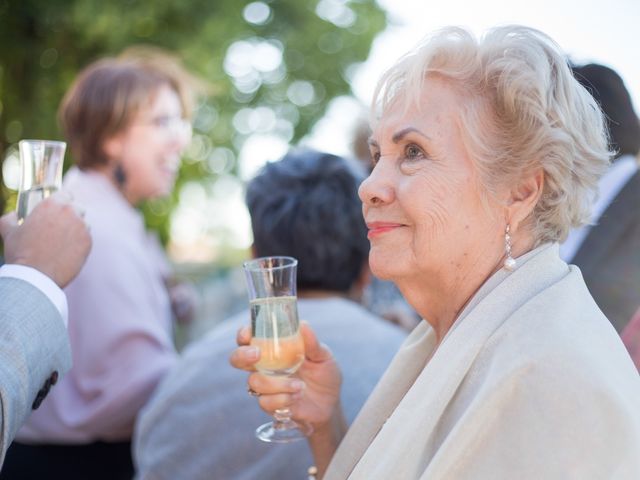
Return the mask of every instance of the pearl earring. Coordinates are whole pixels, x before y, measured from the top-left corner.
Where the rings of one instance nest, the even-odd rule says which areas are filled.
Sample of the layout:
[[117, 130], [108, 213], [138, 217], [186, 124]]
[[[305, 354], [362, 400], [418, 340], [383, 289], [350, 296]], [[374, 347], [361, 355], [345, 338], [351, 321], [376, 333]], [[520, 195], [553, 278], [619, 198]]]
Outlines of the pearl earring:
[[510, 225], [507, 223], [505, 231], [505, 246], [506, 258], [503, 265], [504, 265], [505, 270], [510, 271], [514, 270], [516, 266], [516, 260], [511, 256], [512, 244], [511, 246]]

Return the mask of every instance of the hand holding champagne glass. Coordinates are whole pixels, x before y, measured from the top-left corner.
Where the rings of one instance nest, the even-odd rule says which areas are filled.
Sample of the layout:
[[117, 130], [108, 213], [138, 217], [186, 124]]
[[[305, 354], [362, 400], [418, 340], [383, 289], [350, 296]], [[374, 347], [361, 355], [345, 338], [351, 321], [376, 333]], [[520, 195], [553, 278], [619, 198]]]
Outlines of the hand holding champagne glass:
[[[256, 371], [269, 376], [287, 376], [295, 373], [305, 359], [303, 339], [300, 334], [296, 298], [296, 274], [297, 260], [291, 257], [263, 257], [243, 263], [247, 281], [251, 308], [252, 336], [251, 344], [260, 348], [260, 359], [255, 365]], [[304, 438], [310, 434], [312, 430], [309, 424], [294, 422], [291, 418], [291, 411], [287, 408], [275, 410], [273, 421], [259, 427], [256, 431], [256, 437], [267, 442], [286, 443]]]
[[21, 170], [17, 206], [17, 213], [19, 224], [33, 210], [38, 203], [60, 189], [62, 181], [62, 171], [66, 142], [41, 140], [20, 140], [19, 145]]

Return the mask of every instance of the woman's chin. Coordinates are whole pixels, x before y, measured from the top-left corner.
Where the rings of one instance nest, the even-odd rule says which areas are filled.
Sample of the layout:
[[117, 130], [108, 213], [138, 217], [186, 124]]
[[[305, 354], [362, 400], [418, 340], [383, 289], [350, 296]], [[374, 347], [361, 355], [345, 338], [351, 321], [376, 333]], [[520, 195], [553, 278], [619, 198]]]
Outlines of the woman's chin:
[[389, 261], [375, 261], [370, 257], [369, 261], [370, 269], [373, 275], [377, 278], [381, 280], [392, 281], [397, 277], [397, 273], [393, 267], [393, 263]]

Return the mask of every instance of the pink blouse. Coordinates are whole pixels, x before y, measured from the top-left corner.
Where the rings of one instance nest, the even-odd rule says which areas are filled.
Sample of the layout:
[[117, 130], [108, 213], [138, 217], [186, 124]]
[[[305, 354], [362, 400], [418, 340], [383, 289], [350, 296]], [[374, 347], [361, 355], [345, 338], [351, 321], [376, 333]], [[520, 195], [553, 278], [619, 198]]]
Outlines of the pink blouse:
[[35, 410], [16, 438], [25, 443], [85, 443], [101, 440], [124, 440], [130, 438], [137, 413], [147, 400], [160, 380], [175, 361], [177, 356], [172, 343], [170, 302], [163, 280], [165, 266], [158, 255], [158, 245], [151, 242], [140, 213], [129, 205], [124, 198], [102, 174], [95, 172], [83, 172], [74, 167], [65, 176], [64, 189], [72, 193], [74, 200], [86, 208], [86, 218], [91, 230], [93, 246], [85, 265], [78, 276], [65, 290], [69, 307], [69, 329], [73, 358], [73, 368], [52, 390], [39, 409]]

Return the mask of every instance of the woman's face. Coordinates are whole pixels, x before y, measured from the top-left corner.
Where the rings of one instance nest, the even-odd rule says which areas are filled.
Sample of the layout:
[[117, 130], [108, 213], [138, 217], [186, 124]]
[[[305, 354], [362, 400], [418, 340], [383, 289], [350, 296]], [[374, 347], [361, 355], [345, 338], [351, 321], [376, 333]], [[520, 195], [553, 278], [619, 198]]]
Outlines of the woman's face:
[[191, 135], [190, 125], [182, 118], [182, 110], [179, 98], [174, 90], [168, 86], [161, 86], [152, 97], [147, 107], [141, 109], [134, 118], [129, 127], [111, 141], [117, 152], [111, 156], [114, 162], [120, 164], [126, 176], [123, 191], [130, 203], [134, 204], [147, 199], [165, 196], [170, 193], [173, 188], [180, 161], [181, 154], [190, 141]]
[[374, 129], [370, 143], [372, 156], [375, 166], [370, 176], [360, 185], [359, 194], [363, 204], [364, 217], [369, 229], [371, 270], [379, 277], [396, 281], [417, 280], [421, 286], [426, 286], [425, 281], [434, 283], [439, 288], [455, 287], [471, 273], [479, 262], [498, 262], [503, 252], [504, 219], [500, 218], [501, 210], [490, 200], [484, 202], [477, 172], [463, 143], [459, 120], [462, 98], [443, 78], [427, 77], [420, 102], [421, 112], [413, 106], [405, 112], [393, 108], [386, 112]]

